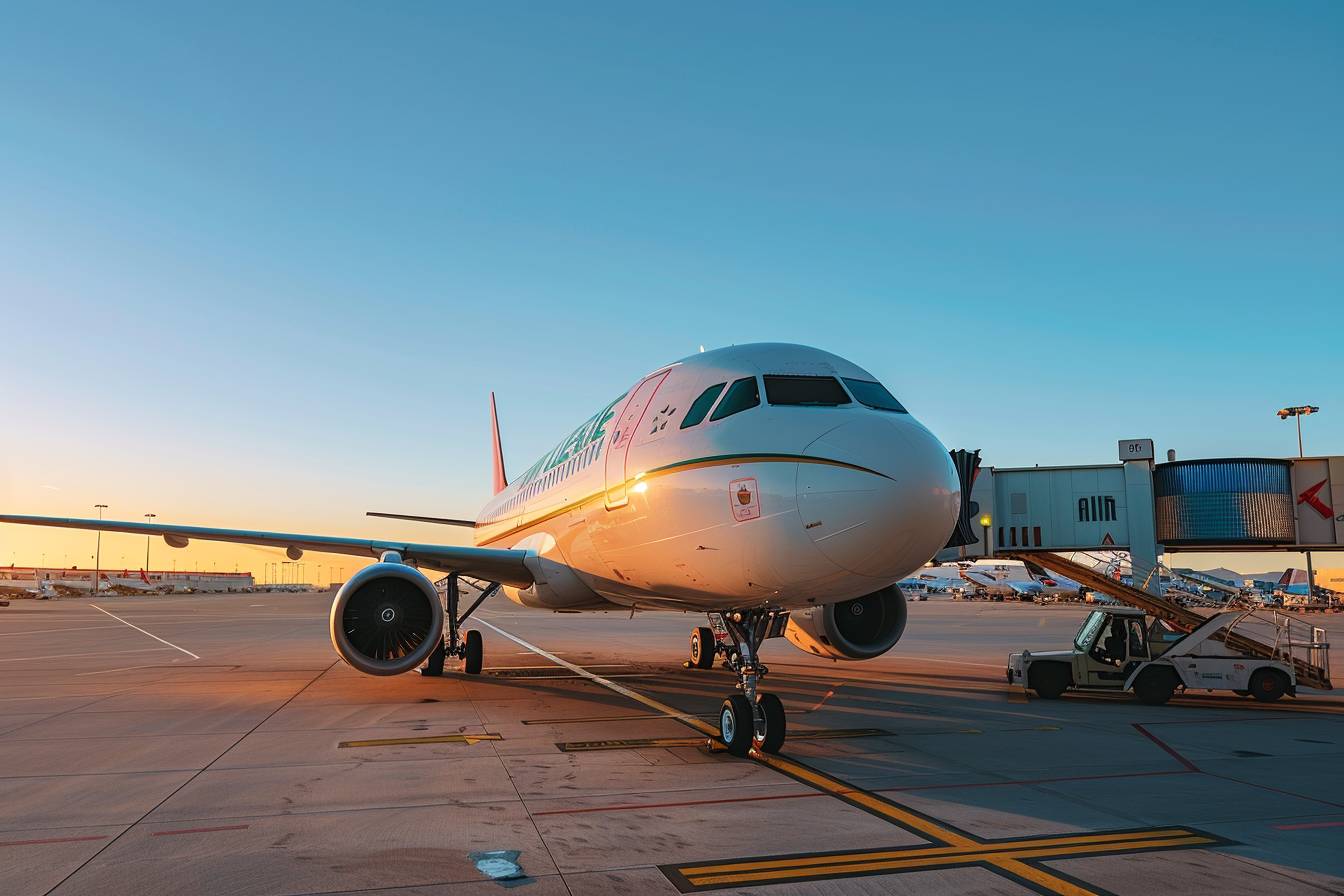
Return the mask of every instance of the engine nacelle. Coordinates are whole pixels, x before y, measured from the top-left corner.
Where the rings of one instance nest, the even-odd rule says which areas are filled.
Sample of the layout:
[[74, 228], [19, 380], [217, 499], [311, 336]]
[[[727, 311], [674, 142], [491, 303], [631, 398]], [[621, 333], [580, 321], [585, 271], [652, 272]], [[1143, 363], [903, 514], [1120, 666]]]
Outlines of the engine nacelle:
[[331, 607], [329, 623], [332, 643], [337, 653], [353, 668], [370, 675], [396, 675], [413, 670], [426, 660], [441, 641], [444, 623], [443, 607], [436, 589], [427, 577], [414, 568], [398, 562], [379, 562], [357, 572], [339, 590]]
[[879, 656], [895, 645], [902, 635], [907, 622], [907, 609], [904, 594], [897, 585], [891, 585], [874, 593], [850, 600], [792, 613], [784, 636], [799, 649], [818, 656], [839, 660], [864, 660]]

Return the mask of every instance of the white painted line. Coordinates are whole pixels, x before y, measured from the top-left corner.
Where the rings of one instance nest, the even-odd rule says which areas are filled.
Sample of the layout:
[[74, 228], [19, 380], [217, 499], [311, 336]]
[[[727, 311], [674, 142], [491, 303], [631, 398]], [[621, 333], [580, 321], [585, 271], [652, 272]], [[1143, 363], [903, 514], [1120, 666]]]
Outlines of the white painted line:
[[83, 657], [116, 655], [123, 654], [160, 651], [166, 649], [157, 647], [112, 651], [105, 651], [23, 657], [0, 659], [0, 663], [14, 662], [35, 661], [63, 658]]
[[[106, 674], [143, 669], [154, 669], [163, 668], [162, 664], [152, 664], [150, 665], [140, 665], [136, 666], [82, 673], [78, 673], [76, 677]], [[170, 662], [176, 663], [180, 661], [175, 659]]]
[[96, 605], [89, 604], [91, 607], [120, 622], [148, 636], [157, 641], [183, 653], [195, 659], [199, 660], [201, 657], [189, 651], [159, 637], [147, 631]]
[[632, 690], [567, 661], [508, 632], [477, 616], [477, 621], [504, 637], [546, 659], [581, 676], [605, 687], [612, 691], [658, 711], [709, 736], [717, 736], [719, 731], [696, 716], [681, 712], [666, 704]]
[[20, 631], [12, 631], [0, 632], [0, 637], [7, 636], [30, 635], [50, 633], [62, 633], [76, 631], [101, 630], [112, 630], [112, 627], [107, 625], [100, 625], [98, 626], [91, 626], [71, 627], [55, 629]]

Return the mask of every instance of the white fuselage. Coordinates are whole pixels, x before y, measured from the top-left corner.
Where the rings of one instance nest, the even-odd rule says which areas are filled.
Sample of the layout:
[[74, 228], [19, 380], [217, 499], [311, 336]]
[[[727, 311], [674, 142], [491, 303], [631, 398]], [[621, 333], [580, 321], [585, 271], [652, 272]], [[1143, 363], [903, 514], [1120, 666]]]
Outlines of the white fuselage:
[[[875, 377], [841, 357], [803, 346], [763, 343], [701, 353], [652, 372], [584, 424], [496, 496], [480, 513], [475, 530], [476, 545], [528, 550], [537, 584], [505, 593], [526, 606], [574, 610], [617, 606], [697, 610], [774, 606], [798, 608], [852, 599], [895, 583], [927, 562], [947, 541], [959, 509], [959, 482], [945, 446], [907, 412], [870, 406]], [[844, 402], [824, 405], [772, 402], [789, 390], [776, 377], [832, 378]], [[734, 383], [753, 377], [759, 403], [727, 415]], [[693, 403], [716, 384], [725, 384], [697, 424], [683, 427]], [[752, 390], [744, 383], [737, 398]]]

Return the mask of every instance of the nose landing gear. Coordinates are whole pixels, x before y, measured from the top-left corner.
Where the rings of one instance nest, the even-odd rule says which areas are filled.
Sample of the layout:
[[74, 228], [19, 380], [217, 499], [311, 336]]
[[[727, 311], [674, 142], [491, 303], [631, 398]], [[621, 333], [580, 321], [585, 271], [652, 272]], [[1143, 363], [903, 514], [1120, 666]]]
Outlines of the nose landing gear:
[[711, 614], [711, 622], [727, 636], [727, 644], [720, 643], [713, 629], [701, 627], [692, 632], [689, 667], [701, 669], [711, 669], [715, 655], [723, 655], [728, 666], [738, 675], [740, 693], [731, 695], [722, 704], [719, 720], [720, 735], [729, 752], [738, 757], [746, 756], [753, 748], [761, 752], [776, 753], [782, 748], [786, 734], [786, 722], [782, 703], [775, 694], [757, 691], [758, 681], [769, 672], [758, 660], [758, 647], [767, 638], [781, 636], [788, 621], [788, 612], [775, 609], [758, 609]]

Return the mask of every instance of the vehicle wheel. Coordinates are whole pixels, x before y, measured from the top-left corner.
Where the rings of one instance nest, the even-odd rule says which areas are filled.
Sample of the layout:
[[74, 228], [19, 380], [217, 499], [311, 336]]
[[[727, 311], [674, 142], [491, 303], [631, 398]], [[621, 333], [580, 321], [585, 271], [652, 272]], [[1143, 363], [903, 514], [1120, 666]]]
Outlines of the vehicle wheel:
[[779, 752], [783, 745], [786, 734], [786, 719], [781, 700], [772, 693], [759, 693], [757, 700], [757, 729], [754, 733], [753, 744], [759, 751], [772, 754]]
[[709, 669], [713, 667], [716, 641], [712, 629], [705, 627], [699, 627], [692, 631], [690, 639], [690, 664], [692, 668], [701, 669]]
[[746, 697], [740, 694], [734, 694], [725, 699], [721, 709], [720, 720], [720, 730], [721, 738], [730, 753], [735, 756], [745, 757], [752, 746], [755, 722], [753, 709]]
[[1262, 668], [1252, 675], [1249, 683], [1252, 696], [1257, 700], [1264, 702], [1275, 702], [1286, 693], [1288, 686], [1287, 678], [1276, 669]]
[[1029, 672], [1031, 686], [1038, 697], [1045, 699], [1057, 699], [1066, 691], [1070, 683], [1070, 674], [1068, 669], [1061, 664], [1052, 662], [1034, 665], [1030, 667]]
[[1169, 671], [1156, 668], [1149, 668], [1139, 675], [1134, 684], [1134, 694], [1140, 702], [1146, 705], [1162, 705], [1168, 702], [1175, 693], [1176, 683], [1175, 676]]
[[1234, 689], [1233, 692], [1236, 695], [1240, 697], [1248, 697], [1251, 695], [1251, 691], [1247, 689]]
[[465, 646], [464, 673], [475, 676], [481, 672], [483, 661], [483, 641], [481, 633], [477, 630], [468, 630], [465, 636]]

